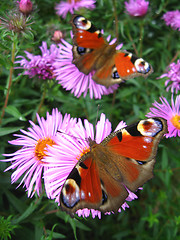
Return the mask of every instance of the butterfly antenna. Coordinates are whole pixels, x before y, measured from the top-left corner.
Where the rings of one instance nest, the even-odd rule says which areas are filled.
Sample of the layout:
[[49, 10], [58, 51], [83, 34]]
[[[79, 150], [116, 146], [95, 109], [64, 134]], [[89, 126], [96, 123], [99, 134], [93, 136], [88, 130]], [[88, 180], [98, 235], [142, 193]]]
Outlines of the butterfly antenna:
[[66, 135], [72, 138], [81, 140], [82, 142], [82, 140], [85, 141], [87, 140], [76, 136], [74, 136], [68, 133], [64, 132], [60, 130], [58, 130], [56, 131], [62, 134]]
[[95, 122], [94, 135], [95, 137], [96, 135], [96, 126], [99, 118], [99, 114], [100, 104], [98, 104], [97, 108], [97, 112]]

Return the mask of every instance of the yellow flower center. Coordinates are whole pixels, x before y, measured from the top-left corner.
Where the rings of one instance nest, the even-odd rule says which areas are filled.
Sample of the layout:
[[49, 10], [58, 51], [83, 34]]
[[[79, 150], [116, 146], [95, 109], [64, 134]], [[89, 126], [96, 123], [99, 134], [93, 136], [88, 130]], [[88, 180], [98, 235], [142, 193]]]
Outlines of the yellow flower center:
[[176, 114], [176, 115], [171, 118], [171, 121], [174, 127], [180, 130], [180, 116]]
[[90, 150], [90, 148], [87, 148], [86, 146], [86, 148], [82, 150], [82, 152], [75, 158], [78, 160], [85, 154], [89, 152]]
[[56, 143], [50, 138], [45, 138], [43, 139], [39, 139], [37, 142], [35, 149], [35, 155], [37, 159], [37, 160], [41, 161], [46, 155], [47, 157], [47, 151], [46, 149], [48, 145], [51, 146], [55, 145]]

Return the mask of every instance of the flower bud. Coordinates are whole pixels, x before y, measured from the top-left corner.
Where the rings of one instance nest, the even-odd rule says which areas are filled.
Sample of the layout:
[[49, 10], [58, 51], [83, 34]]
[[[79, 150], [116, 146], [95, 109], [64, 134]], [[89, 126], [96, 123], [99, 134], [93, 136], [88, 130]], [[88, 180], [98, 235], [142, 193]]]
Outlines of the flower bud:
[[21, 12], [26, 15], [30, 14], [32, 10], [33, 6], [31, 1], [29, 0], [20, 0], [22, 1], [17, 1], [18, 5], [19, 3], [19, 8], [20, 12]]
[[60, 30], [56, 30], [54, 33], [53, 37], [52, 38], [53, 41], [57, 43], [60, 43], [62, 38], [64, 37], [64, 35]]

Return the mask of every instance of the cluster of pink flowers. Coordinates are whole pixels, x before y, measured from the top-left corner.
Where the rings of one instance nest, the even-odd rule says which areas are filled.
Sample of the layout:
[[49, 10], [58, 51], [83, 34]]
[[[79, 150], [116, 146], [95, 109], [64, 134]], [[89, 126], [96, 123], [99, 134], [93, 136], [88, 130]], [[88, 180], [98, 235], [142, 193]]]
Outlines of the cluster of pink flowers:
[[134, 17], [141, 17], [145, 15], [146, 15], [146, 14], [148, 10], [149, 2], [144, 0], [129, 0], [129, 2], [125, 2], [125, 7], [128, 14]]
[[174, 64], [174, 62], [170, 64], [168, 68], [170, 70], [166, 73], [165, 73], [158, 78], [162, 78], [166, 77], [168, 78], [165, 82], [165, 86], [167, 86], [170, 82], [170, 84], [166, 89], [168, 92], [171, 89], [172, 94], [174, 91], [177, 94], [180, 89], [180, 59], [178, 59], [176, 64], [175, 62]]
[[164, 135], [168, 138], [173, 137], [180, 137], [180, 95], [177, 96], [175, 101], [174, 103], [173, 96], [172, 94], [171, 102], [172, 108], [165, 97], [162, 97], [160, 98], [161, 104], [156, 101], [153, 104], [153, 106], [155, 106], [150, 108], [150, 112], [145, 116], [150, 117], [159, 117], [163, 118], [167, 120], [168, 128], [168, 133]]
[[174, 29], [180, 31], [180, 11], [178, 10], [174, 10], [176, 11], [170, 11], [166, 12], [163, 16], [163, 18], [167, 26], [171, 26]]
[[25, 50], [26, 58], [23, 56], [17, 56], [17, 59], [21, 59], [15, 62], [16, 64], [20, 64], [21, 67], [16, 67], [16, 69], [18, 68], [23, 69], [25, 70], [24, 75], [28, 75], [31, 79], [32, 78], [36, 76], [41, 79], [52, 79], [53, 77], [54, 64], [57, 56], [59, 55], [60, 51], [58, 47], [54, 44], [51, 45], [49, 50], [47, 47], [47, 46], [46, 42], [42, 42], [42, 46], [39, 47], [41, 51], [41, 55], [35, 55], [26, 51]]
[[56, 7], [55, 7], [57, 15], [62, 16], [64, 18], [66, 18], [67, 13], [70, 12], [72, 14], [75, 12], [73, 11], [77, 11], [82, 8], [94, 9], [95, 7], [95, 2], [97, 1], [93, 0], [70, 0], [66, 1], [62, 1], [58, 4], [56, 4]]

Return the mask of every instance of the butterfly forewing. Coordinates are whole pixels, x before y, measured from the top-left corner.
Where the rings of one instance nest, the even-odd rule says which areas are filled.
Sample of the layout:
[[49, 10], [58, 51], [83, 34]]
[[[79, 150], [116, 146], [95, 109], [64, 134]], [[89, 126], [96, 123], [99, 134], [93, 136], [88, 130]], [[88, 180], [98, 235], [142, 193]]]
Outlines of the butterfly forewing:
[[80, 15], [73, 15], [72, 20], [71, 18], [71, 23], [73, 27], [73, 32], [74, 36], [73, 41], [74, 39], [74, 44], [80, 47], [88, 48], [93, 49], [101, 48], [105, 43], [106, 42], [102, 36], [101, 31], [94, 26], [91, 22], [82, 16]]

